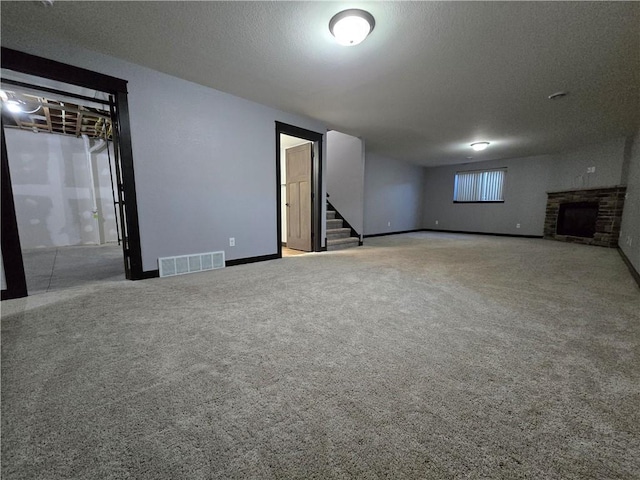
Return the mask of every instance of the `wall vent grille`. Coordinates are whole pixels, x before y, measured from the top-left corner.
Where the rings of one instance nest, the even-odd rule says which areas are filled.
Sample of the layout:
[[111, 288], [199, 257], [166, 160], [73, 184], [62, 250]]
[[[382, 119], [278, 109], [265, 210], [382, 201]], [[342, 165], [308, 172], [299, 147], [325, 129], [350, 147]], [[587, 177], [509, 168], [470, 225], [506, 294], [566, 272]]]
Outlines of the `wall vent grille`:
[[160, 277], [172, 276], [211, 270], [217, 269], [225, 267], [225, 254], [223, 250], [218, 252], [212, 252], [182, 256], [168, 257], [163, 257], [158, 259]]

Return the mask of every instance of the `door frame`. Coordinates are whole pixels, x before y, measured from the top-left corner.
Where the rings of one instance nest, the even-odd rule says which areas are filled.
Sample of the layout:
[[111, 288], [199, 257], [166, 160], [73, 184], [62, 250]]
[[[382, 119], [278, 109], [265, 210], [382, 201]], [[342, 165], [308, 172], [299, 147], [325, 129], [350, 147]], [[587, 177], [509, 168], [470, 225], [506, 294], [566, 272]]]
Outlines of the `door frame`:
[[[119, 127], [119, 140], [122, 174], [122, 187], [124, 194], [124, 205], [126, 209], [126, 224], [127, 242], [123, 242], [123, 253], [125, 260], [129, 260], [129, 279], [136, 280], [150, 277], [155, 272], [143, 272], [135, 180], [129, 115], [127, 81], [107, 75], [7, 48], [2, 46], [0, 59], [2, 68], [48, 79], [58, 81], [108, 93], [115, 97], [117, 120]], [[15, 296], [11, 294], [17, 290], [13, 285], [21, 277], [24, 282], [24, 266], [20, 261], [22, 273], [16, 266], [17, 261], [6, 263], [7, 258], [22, 258], [17, 229], [15, 235], [18, 240], [6, 245], [2, 241], [2, 255], [5, 262], [5, 272], [7, 283], [7, 290], [2, 290], [2, 299], [26, 296], [26, 288], [23, 294]], [[2, 226], [9, 225], [11, 233], [12, 225], [17, 225], [15, 208], [8, 209], [2, 208]], [[3, 230], [3, 237], [8, 233]], [[11, 277], [12, 285], [8, 285]], [[15, 207], [12, 201], [10, 206]]]
[[319, 252], [323, 250], [321, 237], [322, 229], [322, 169], [323, 147], [324, 135], [310, 130], [276, 121], [275, 123], [276, 137], [276, 194], [277, 230], [277, 257], [282, 258], [282, 219], [281, 204], [282, 200], [281, 187], [281, 148], [280, 135], [284, 134], [310, 141], [314, 143], [312, 162], [312, 183], [311, 187], [312, 201], [311, 223], [312, 249], [313, 252]]
[[15, 211], [15, 207], [4, 133], [4, 125], [0, 121], [1, 143], [1, 225], [2, 230], [1, 243], [2, 257], [6, 288], [1, 291], [1, 300], [16, 298], [21, 298], [27, 296], [26, 280]]

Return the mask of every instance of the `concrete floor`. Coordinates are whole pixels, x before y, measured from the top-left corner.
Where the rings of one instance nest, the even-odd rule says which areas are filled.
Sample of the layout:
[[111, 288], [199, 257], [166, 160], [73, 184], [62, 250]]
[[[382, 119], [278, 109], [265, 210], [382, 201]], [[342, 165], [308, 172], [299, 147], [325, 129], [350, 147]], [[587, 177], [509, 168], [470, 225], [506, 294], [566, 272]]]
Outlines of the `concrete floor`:
[[116, 244], [107, 244], [103, 245], [90, 245], [58, 247], [24, 250], [23, 255], [28, 294], [31, 295], [80, 286], [102, 281], [125, 279], [122, 247]]

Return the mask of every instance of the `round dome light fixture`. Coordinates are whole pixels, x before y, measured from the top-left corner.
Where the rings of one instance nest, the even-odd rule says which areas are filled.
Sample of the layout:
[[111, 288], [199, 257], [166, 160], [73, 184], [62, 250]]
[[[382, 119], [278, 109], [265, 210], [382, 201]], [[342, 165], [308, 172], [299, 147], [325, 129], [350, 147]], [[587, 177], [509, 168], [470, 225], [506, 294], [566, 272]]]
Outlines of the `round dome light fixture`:
[[481, 151], [486, 149], [490, 144], [489, 142], [474, 142], [476, 143], [472, 143], [471, 146], [475, 151]]
[[336, 39], [339, 44], [346, 46], [353, 46], [362, 42], [373, 30], [375, 26], [375, 19], [369, 12], [359, 9], [349, 9], [338, 13], [332, 17], [329, 23], [329, 30]]
[[548, 96], [548, 99], [553, 100], [557, 100], [563, 98], [567, 96], [569, 92], [565, 91], [559, 91]]
[[10, 100], [6, 102], [7, 109], [11, 112], [14, 113], [20, 113], [23, 111], [21, 106], [19, 102], [14, 100]]

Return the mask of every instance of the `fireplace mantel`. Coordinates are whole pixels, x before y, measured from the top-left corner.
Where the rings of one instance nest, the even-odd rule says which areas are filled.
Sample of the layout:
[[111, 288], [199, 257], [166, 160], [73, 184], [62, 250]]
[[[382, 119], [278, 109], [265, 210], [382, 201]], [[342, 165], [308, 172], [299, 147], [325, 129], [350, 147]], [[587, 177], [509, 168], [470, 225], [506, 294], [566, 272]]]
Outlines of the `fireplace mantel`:
[[[609, 187], [603, 187], [585, 188], [547, 192], [548, 196], [544, 230], [544, 238], [553, 239], [561, 241], [609, 247], [617, 247], [625, 195], [626, 187], [619, 185]], [[583, 203], [598, 203], [598, 211], [595, 223], [595, 232], [593, 237], [583, 237], [557, 234], [557, 230], [560, 204]]]
[[547, 195], [551, 194], [574, 193], [597, 191], [608, 191], [616, 189], [621, 189], [626, 190], [626, 186], [622, 185], [617, 185], [609, 187], [600, 187], [580, 188], [561, 190], [546, 191]]

